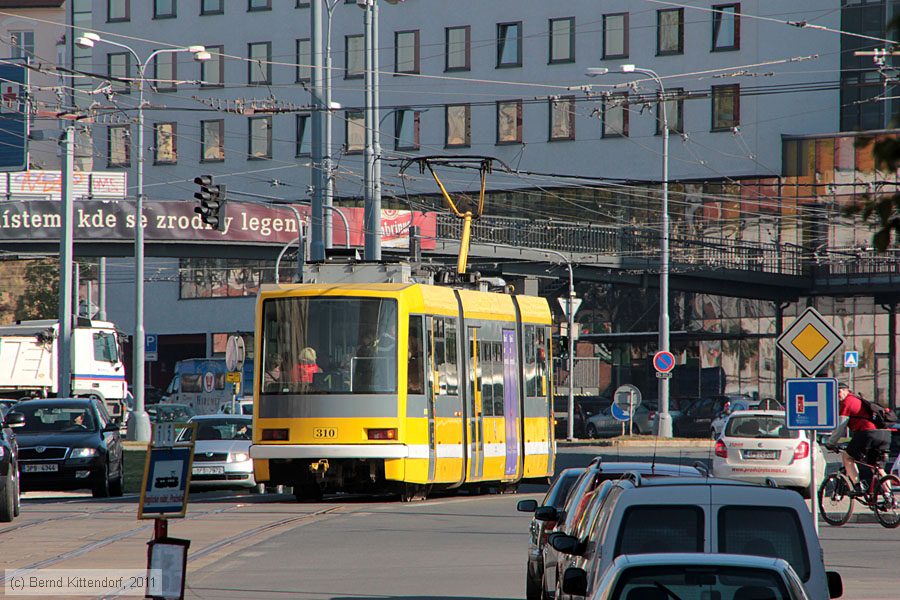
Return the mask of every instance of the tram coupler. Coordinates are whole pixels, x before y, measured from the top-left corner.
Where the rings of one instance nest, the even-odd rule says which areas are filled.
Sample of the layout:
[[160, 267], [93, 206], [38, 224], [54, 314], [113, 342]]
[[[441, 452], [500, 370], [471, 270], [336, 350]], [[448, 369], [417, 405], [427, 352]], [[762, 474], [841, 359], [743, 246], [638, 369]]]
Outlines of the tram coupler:
[[324, 481], [326, 474], [330, 467], [328, 459], [321, 459], [316, 462], [310, 464], [309, 467], [310, 472], [315, 476], [318, 483], [320, 483]]

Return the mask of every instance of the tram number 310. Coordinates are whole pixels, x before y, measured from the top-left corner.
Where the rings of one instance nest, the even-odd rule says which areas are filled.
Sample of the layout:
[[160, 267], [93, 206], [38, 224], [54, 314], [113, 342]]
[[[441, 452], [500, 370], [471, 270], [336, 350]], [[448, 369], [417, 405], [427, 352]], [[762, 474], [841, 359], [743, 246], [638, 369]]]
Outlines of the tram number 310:
[[318, 427], [313, 430], [315, 440], [316, 439], [337, 439], [337, 428], [326, 427]]

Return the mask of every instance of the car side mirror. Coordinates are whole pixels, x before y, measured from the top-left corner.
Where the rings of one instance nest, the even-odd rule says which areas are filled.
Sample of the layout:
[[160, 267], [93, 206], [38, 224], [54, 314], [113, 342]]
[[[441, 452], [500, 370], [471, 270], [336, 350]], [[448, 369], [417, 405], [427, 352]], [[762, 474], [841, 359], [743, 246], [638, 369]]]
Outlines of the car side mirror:
[[551, 506], [542, 506], [535, 509], [534, 514], [534, 519], [541, 521], [557, 521], [559, 515], [558, 510]]
[[829, 598], [840, 598], [843, 594], [843, 587], [842, 578], [839, 573], [832, 571], [827, 571], [826, 576], [829, 593]]
[[110, 421], [112, 422], [107, 423], [103, 430], [105, 432], [118, 432], [120, 428], [119, 424], [114, 421]]
[[24, 426], [25, 422], [25, 418], [24, 414], [17, 412], [9, 412], [6, 416], [4, 421], [6, 426], [11, 428], [15, 428]]
[[[560, 533], [559, 533], [556, 535], [548, 538], [548, 541], [554, 549], [565, 554], [576, 555], [580, 554], [579, 549], [580, 543], [577, 537]], [[577, 594], [581, 596], [585, 594]]]
[[567, 594], [574, 596], [587, 596], [587, 575], [585, 570], [577, 567], [568, 567], [564, 573], [562, 584], [562, 590]]
[[522, 512], [530, 513], [534, 513], [538, 506], [536, 500], [532, 499], [522, 500], [517, 503], [517, 511]]

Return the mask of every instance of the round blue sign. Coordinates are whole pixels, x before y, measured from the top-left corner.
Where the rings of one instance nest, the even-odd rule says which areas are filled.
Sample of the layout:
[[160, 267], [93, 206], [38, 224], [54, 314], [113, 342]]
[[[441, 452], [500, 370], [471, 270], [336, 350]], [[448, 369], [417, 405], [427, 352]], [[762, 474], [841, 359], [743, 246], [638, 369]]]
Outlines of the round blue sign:
[[629, 411], [627, 407], [621, 407], [615, 403], [611, 405], [610, 412], [611, 416], [619, 421], [625, 421], [629, 420], [630, 416]]
[[653, 365], [657, 372], [664, 373], [670, 372], [674, 369], [675, 363], [675, 359], [673, 353], [666, 351], [658, 351], [653, 358]]

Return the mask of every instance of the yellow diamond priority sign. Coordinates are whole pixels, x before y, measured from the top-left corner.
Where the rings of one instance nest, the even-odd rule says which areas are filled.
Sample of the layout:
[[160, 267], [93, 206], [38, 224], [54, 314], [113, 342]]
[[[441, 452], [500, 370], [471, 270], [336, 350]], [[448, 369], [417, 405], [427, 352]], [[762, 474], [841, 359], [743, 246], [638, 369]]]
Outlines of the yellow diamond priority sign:
[[841, 335], [813, 308], [809, 306], [801, 316], [790, 325], [779, 338], [777, 342], [778, 347], [808, 376], [815, 376], [818, 371], [833, 355], [840, 348], [844, 341]]

